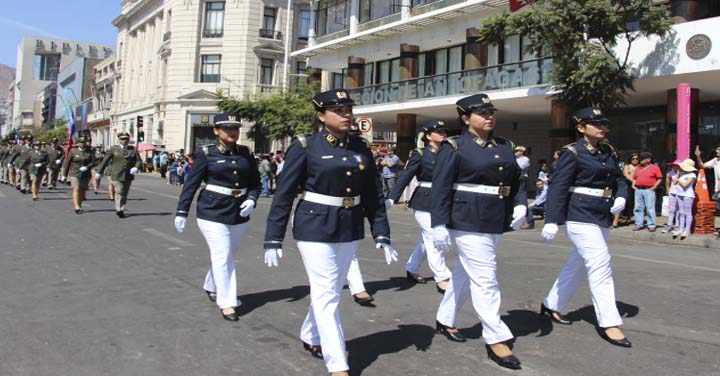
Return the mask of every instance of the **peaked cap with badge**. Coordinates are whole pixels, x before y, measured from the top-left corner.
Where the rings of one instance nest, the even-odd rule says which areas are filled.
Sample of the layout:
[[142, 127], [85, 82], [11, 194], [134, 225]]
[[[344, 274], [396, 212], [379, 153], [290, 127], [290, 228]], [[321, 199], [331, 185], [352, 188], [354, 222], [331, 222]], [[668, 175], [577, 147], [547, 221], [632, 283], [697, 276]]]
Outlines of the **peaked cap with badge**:
[[486, 94], [482, 93], [463, 98], [456, 102], [456, 107], [459, 115], [467, 114], [474, 111], [482, 111], [487, 110], [498, 111], [490, 99]]
[[585, 107], [575, 112], [572, 117], [576, 124], [583, 123], [605, 123], [609, 122], [608, 118], [604, 114], [600, 108], [596, 107]]
[[320, 112], [327, 108], [333, 107], [348, 106], [354, 106], [355, 104], [354, 100], [350, 96], [347, 90], [343, 89], [337, 89], [320, 93], [315, 96], [312, 101], [315, 107], [316, 111]]
[[426, 134], [439, 131], [445, 132], [449, 132], [447, 127], [443, 121], [432, 120], [425, 124], [422, 128], [422, 132]]
[[119, 132], [117, 136], [118, 139], [130, 139], [130, 134], [127, 132]]
[[237, 128], [242, 126], [241, 116], [235, 113], [222, 113], [215, 116], [213, 122], [214, 127], [219, 128]]

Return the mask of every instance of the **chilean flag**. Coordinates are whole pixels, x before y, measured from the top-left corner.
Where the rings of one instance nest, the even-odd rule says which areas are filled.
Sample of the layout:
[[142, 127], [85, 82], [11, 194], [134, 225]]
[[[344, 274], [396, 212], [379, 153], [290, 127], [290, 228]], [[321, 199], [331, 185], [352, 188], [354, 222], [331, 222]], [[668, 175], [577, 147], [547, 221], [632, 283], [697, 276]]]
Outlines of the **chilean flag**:
[[527, 5], [535, 1], [533, 0], [510, 0], [509, 3], [511, 12], [515, 12]]

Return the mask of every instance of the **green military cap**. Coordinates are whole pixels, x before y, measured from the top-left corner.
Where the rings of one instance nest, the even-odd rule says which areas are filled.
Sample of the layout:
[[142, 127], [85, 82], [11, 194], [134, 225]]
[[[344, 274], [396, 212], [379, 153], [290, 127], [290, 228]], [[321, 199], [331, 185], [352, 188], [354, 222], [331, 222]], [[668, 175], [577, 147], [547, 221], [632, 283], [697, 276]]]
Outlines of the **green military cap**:
[[117, 134], [118, 139], [130, 139], [130, 134], [127, 132], [121, 132]]

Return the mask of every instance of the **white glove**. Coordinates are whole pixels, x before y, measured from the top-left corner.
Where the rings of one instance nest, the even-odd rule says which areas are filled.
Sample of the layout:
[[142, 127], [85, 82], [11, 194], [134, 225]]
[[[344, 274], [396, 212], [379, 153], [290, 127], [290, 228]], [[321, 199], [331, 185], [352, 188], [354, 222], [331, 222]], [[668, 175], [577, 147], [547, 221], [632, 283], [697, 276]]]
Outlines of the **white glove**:
[[79, 168], [79, 171], [81, 172], [85, 172], [89, 169], [85, 166], [83, 166]]
[[255, 206], [255, 201], [250, 199], [248, 199], [243, 202], [240, 207], [240, 216], [243, 217], [249, 217], [254, 210]]
[[441, 225], [433, 228], [432, 238], [435, 246], [440, 252], [447, 252], [450, 247], [450, 236], [448, 231], [445, 225]]
[[59, 181], [64, 183], [65, 181], [66, 183], [67, 177], [63, 176], [60, 176]]
[[102, 178], [102, 174], [100, 173], [96, 173], [95, 176], [96, 179], [99, 180]]
[[38, 168], [42, 166], [42, 163], [38, 163], [34, 164], [34, 166]]
[[62, 162], [62, 160], [60, 159], [56, 159], [55, 162], [56, 165], [60, 165]]
[[611, 214], [615, 215], [621, 212], [625, 209], [626, 205], [626, 201], [625, 198], [621, 197], [616, 197], [618, 198], [615, 198], [614, 202], [610, 210]]
[[548, 223], [544, 225], [542, 230], [541, 235], [544, 240], [548, 242], [552, 242], [554, 239], [559, 229], [557, 225], [557, 224], [552, 223]]
[[132, 175], [136, 175], [138, 173], [138, 169], [136, 167], [132, 167], [129, 172]]
[[265, 262], [265, 263], [268, 267], [277, 266], [278, 266], [278, 262], [281, 257], [282, 259], [282, 249], [276, 248], [274, 249], [269, 249], [265, 250], [264, 258]]
[[388, 265], [392, 264], [392, 262], [394, 262], [398, 261], [398, 254], [394, 248], [390, 245], [383, 243], [376, 243], [376, 249], [381, 249], [381, 247], [384, 251], [385, 258]]
[[385, 208], [387, 209], [391, 208], [394, 204], [394, 200], [390, 199], [386, 199], [384, 203], [385, 204]]
[[187, 218], [179, 216], [176, 216], [174, 221], [175, 227], [178, 233], [183, 233], [187, 220]]
[[519, 230], [521, 226], [525, 219], [527, 212], [527, 208], [523, 205], [518, 205], [514, 207], [512, 220], [510, 226], [515, 230]]

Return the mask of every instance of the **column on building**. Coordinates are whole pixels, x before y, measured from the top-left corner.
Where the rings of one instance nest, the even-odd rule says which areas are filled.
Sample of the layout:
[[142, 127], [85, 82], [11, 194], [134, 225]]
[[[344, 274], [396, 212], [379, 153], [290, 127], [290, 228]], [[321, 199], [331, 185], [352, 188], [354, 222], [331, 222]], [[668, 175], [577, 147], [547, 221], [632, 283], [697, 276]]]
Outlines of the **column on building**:
[[[677, 144], [677, 89], [669, 89], [667, 93], [666, 118], [667, 130], [666, 145], [667, 155], [671, 156], [676, 152]], [[691, 89], [690, 122], [690, 144], [691, 146], [690, 155], [692, 159], [694, 145], [698, 145], [697, 139], [699, 134], [699, 127], [700, 119], [698, 110], [700, 101], [700, 90], [696, 88]]]
[[465, 70], [478, 69], [487, 66], [488, 58], [488, 50], [487, 45], [483, 44], [478, 41], [480, 37], [480, 30], [476, 28], [468, 28], [466, 31], [466, 43], [467, 41], [465, 52]]
[[354, 89], [363, 86], [364, 82], [365, 68], [365, 59], [363, 58], [350, 56], [348, 59], [347, 71], [347, 75], [345, 79], [345, 89]]
[[670, 6], [671, 14], [674, 16], [675, 22], [687, 22], [692, 21], [697, 19], [698, 15], [698, 0], [670, 0]]
[[573, 125], [569, 119], [571, 107], [566, 103], [558, 100], [551, 100], [551, 127], [549, 135], [550, 137], [551, 150], [553, 151], [560, 150], [563, 146], [575, 141], [576, 139], [576, 134]]
[[356, 34], [359, 22], [360, 12], [360, 0], [350, 0], [350, 10], [349, 27], [349, 31], [350, 35]]
[[[407, 159], [410, 151], [414, 148], [415, 144], [416, 130], [416, 124], [417, 118], [416, 114], [406, 113], [399, 113], [397, 116], [397, 155], [403, 160]], [[419, 46], [406, 44], [401, 44], [400, 49], [400, 73], [399, 71], [400, 80], [406, 80], [418, 77], [418, 66]]]

